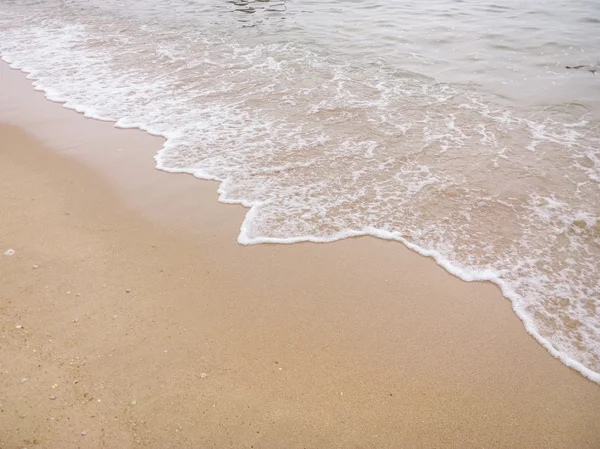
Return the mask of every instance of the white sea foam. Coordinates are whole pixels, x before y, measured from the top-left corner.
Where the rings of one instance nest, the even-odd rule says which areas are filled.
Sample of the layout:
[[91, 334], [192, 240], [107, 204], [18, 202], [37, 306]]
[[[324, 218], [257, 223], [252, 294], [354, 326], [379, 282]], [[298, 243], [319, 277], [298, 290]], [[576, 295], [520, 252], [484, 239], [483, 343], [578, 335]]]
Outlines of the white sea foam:
[[57, 11], [14, 3], [0, 15], [0, 54], [11, 66], [26, 71], [48, 98], [97, 119], [115, 121], [120, 128], [139, 128], [168, 140], [155, 158], [158, 169], [220, 181], [219, 200], [249, 207], [237, 240], [242, 244], [311, 242], [329, 242], [362, 234], [397, 241], [430, 258], [464, 281], [487, 280], [498, 284], [529, 332], [555, 356], [593, 380], [600, 383], [600, 304], [599, 142], [598, 122], [578, 105], [562, 104], [555, 110], [516, 107], [483, 92], [399, 70], [381, 61], [363, 62], [298, 43], [248, 42], [236, 34], [193, 26], [177, 15], [169, 26], [155, 19], [153, 12], [129, 16], [119, 10], [64, 5]]

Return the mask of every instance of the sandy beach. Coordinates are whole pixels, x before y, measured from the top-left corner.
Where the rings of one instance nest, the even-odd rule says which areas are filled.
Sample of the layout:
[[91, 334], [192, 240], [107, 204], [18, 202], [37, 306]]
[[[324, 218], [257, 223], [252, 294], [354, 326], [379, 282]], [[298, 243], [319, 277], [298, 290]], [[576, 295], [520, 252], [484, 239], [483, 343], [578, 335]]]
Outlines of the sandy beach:
[[155, 171], [152, 157], [164, 141], [137, 130], [115, 129], [112, 123], [92, 120], [45, 99], [22, 74], [0, 64], [0, 254], [12, 248], [14, 255], [0, 255], [0, 448], [124, 448], [135, 447], [360, 448], [447, 447], [600, 448], [600, 387], [551, 356], [527, 332], [495, 284], [466, 283], [398, 243], [363, 237], [325, 244], [239, 246], [236, 239], [246, 208], [218, 203], [216, 183]]

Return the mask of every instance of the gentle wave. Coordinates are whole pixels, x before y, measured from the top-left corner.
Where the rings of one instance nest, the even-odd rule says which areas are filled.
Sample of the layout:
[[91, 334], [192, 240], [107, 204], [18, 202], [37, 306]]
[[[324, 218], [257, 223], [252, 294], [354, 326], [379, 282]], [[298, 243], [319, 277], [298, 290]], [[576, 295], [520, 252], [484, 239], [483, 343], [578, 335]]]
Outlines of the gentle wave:
[[220, 181], [220, 201], [249, 207], [238, 240], [241, 244], [311, 242], [327, 242], [364, 234], [397, 241], [434, 260], [451, 273], [467, 281], [486, 280], [498, 284], [531, 335], [557, 357], [592, 380], [600, 383], [600, 280], [600, 227], [598, 216], [600, 169], [600, 128], [588, 106], [574, 101], [524, 109], [470, 85], [443, 83], [431, 77], [399, 69], [383, 60], [362, 60], [298, 42], [249, 42], [230, 30], [221, 34], [176, 22], [171, 28], [151, 17], [115, 15], [103, 9], [64, 7], [60, 10], [35, 9], [19, 4], [0, 13], [0, 55], [13, 67], [26, 71], [48, 98], [93, 118], [114, 121], [119, 128], [139, 128], [168, 140], [156, 157], [157, 167], [165, 171], [190, 173], [200, 178]]

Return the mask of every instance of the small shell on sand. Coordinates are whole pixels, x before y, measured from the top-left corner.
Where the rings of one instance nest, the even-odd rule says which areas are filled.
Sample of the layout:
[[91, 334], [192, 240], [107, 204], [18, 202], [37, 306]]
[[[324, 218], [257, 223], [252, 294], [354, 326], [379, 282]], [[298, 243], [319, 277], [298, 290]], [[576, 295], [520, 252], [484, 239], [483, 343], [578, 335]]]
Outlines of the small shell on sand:
[[11, 256], [15, 254], [15, 251], [13, 249], [10, 249], [6, 250], [3, 254], [6, 256]]
[[23, 325], [19, 324], [18, 324], [14, 327], [17, 329], [22, 329], [23, 327]]

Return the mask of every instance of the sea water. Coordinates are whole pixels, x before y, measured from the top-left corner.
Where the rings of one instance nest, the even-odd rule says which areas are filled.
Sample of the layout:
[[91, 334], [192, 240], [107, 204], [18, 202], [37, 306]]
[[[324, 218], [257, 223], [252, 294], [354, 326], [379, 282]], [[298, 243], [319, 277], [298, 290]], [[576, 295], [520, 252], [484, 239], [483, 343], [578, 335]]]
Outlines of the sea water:
[[0, 0], [0, 55], [13, 67], [25, 70], [47, 97], [96, 119], [116, 121], [118, 127], [137, 127], [168, 139], [156, 158], [158, 169], [191, 173], [200, 178], [220, 181], [220, 200], [249, 207], [238, 238], [242, 244], [332, 241], [364, 234], [394, 240], [434, 259], [448, 271], [465, 280], [490, 280], [499, 286], [530, 333], [556, 357], [594, 381], [600, 382], [600, 81], [600, 8], [596, 0], [533, 0], [529, 1], [451, 0], [413, 1], [387, 0], [168, 0]]

